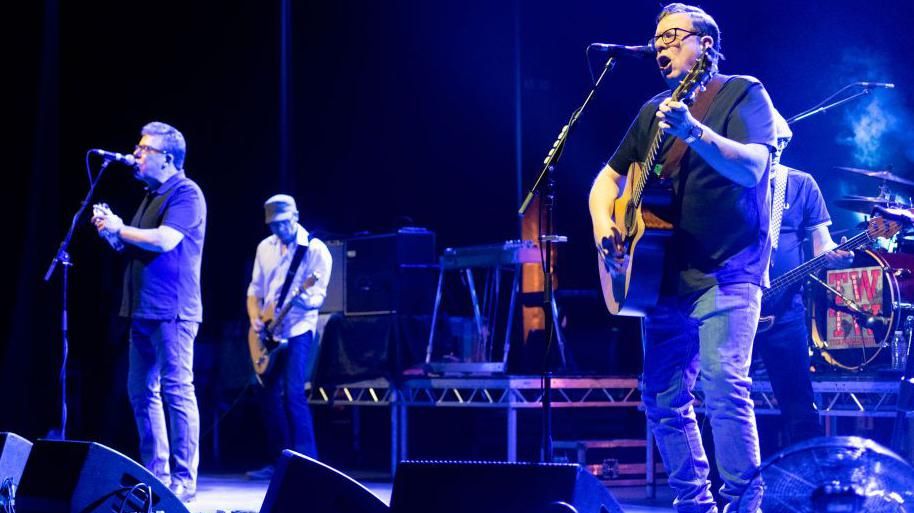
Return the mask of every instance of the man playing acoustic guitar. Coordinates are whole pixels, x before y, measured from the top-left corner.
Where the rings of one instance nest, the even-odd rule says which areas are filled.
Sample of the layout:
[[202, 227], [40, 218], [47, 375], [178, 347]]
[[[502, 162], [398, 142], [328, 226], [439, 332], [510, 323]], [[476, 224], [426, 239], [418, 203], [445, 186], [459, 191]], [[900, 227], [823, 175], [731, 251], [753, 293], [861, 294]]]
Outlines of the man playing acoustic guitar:
[[[595, 242], [604, 271], [614, 278], [640, 265], [628, 227], [644, 227], [620, 214], [619, 205], [632, 204], [629, 194], [655, 142], [660, 143], [656, 166], [642, 170], [655, 182], [659, 173], [673, 191], [665, 220], [672, 224], [666, 257], [652, 272], [662, 274], [659, 304], [649, 310], [646, 320], [642, 396], [648, 419], [675, 494], [674, 507], [680, 512], [717, 512], [708, 479], [709, 465], [695, 417], [692, 391], [700, 372], [704, 403], [713, 431], [718, 467], [724, 483], [720, 493], [729, 511], [756, 511], [761, 501], [759, 444], [750, 389], [749, 367], [753, 341], [759, 316], [761, 289], [766, 284], [770, 251], [768, 181], [771, 154], [776, 146], [772, 104], [763, 86], [751, 76], [715, 76], [698, 96], [691, 111], [668, 90], [647, 101], [607, 165], [599, 173], [589, 195]], [[698, 7], [675, 3], [665, 6], [659, 16], [653, 39], [657, 63], [667, 86], [676, 91], [697, 64], [708, 57], [712, 76], [720, 56], [720, 32], [714, 19]]]
[[[247, 310], [253, 332], [260, 332], [268, 328], [273, 339], [285, 341], [284, 349], [272, 353], [269, 370], [260, 376], [263, 384], [263, 408], [271, 455], [275, 459], [287, 448], [315, 458], [317, 454], [312, 418], [305, 393], [310, 354], [318, 317], [318, 310], [324, 301], [332, 264], [330, 252], [322, 241], [312, 237], [298, 222], [299, 216], [294, 198], [281, 194], [269, 198], [265, 204], [265, 221], [273, 234], [258, 244], [251, 280], [247, 294]], [[289, 300], [294, 303], [278, 325], [265, 325], [263, 314], [279, 310]], [[271, 479], [273, 467], [269, 466], [246, 474], [250, 479]], [[311, 285], [308, 278], [316, 278]]]

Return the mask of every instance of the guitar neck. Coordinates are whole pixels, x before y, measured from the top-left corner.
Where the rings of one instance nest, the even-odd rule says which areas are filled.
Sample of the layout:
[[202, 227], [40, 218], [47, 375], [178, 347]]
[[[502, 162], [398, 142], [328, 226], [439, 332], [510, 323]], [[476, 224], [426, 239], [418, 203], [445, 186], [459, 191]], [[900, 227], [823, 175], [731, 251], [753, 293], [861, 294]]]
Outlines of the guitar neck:
[[655, 164], [658, 153], [663, 141], [664, 132], [656, 125], [649, 149], [647, 157], [643, 164], [642, 171], [633, 186], [632, 193], [632, 203], [636, 208], [640, 206], [643, 198], [643, 193], [650, 175]]
[[864, 231], [831, 250], [812, 259], [773, 280], [770, 287], [763, 292], [763, 301], [779, 294], [789, 287], [797, 283], [803, 279], [809, 274], [817, 272], [826, 266], [827, 262], [826, 257], [829, 253], [840, 250], [844, 251], [856, 249], [872, 240], [868, 231]]

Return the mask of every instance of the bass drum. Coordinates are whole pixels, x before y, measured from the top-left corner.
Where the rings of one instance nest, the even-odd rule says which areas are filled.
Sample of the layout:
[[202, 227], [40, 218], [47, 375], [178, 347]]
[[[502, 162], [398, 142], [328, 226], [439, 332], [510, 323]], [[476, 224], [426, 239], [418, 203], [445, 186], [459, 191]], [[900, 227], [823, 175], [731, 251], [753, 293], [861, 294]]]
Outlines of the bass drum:
[[882, 351], [890, 345], [895, 330], [904, 330], [905, 317], [914, 312], [914, 274], [914, 255], [903, 253], [889, 253], [882, 250], [857, 251], [851, 267], [844, 269], [828, 269], [823, 279], [828, 285], [856, 303], [858, 307], [872, 317], [868, 319], [860, 315], [853, 315], [844, 300], [828, 291], [821, 284], [811, 283], [808, 287], [812, 299], [810, 331], [814, 348], [826, 364], [837, 369], [849, 371], [861, 371], [869, 366], [878, 367], [890, 364], [890, 351]]

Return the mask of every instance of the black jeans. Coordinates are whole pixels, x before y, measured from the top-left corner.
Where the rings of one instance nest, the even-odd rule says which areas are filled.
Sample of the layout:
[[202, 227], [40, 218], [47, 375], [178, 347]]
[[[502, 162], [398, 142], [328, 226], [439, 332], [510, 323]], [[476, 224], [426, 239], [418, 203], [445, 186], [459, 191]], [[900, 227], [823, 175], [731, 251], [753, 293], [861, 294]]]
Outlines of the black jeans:
[[290, 338], [286, 348], [274, 354], [276, 359], [273, 367], [263, 380], [264, 388], [262, 401], [270, 452], [273, 459], [278, 458], [283, 449], [290, 449], [316, 459], [318, 456], [314, 433], [312, 417], [305, 393], [305, 385], [307, 381], [308, 359], [313, 341], [313, 332], [309, 331], [302, 335]]
[[790, 444], [819, 436], [824, 434], [819, 422], [819, 416], [815, 407], [810, 372], [808, 333], [804, 320], [802, 317], [777, 324], [767, 331], [757, 335], [754, 345], [754, 350], [764, 363], [783, 421], [783, 428]]

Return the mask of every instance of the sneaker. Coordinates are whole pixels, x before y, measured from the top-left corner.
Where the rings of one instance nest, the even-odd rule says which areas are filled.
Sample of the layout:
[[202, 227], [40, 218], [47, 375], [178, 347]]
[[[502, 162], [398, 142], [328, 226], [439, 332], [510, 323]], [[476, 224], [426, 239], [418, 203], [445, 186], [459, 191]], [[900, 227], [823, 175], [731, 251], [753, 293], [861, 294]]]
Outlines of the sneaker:
[[194, 500], [196, 496], [196, 491], [195, 486], [184, 485], [183, 483], [172, 482], [169, 488], [175, 495], [180, 500], [185, 504]]
[[251, 471], [245, 473], [246, 478], [250, 480], [271, 480], [274, 472], [274, 468], [272, 465], [268, 465], [263, 468]]

